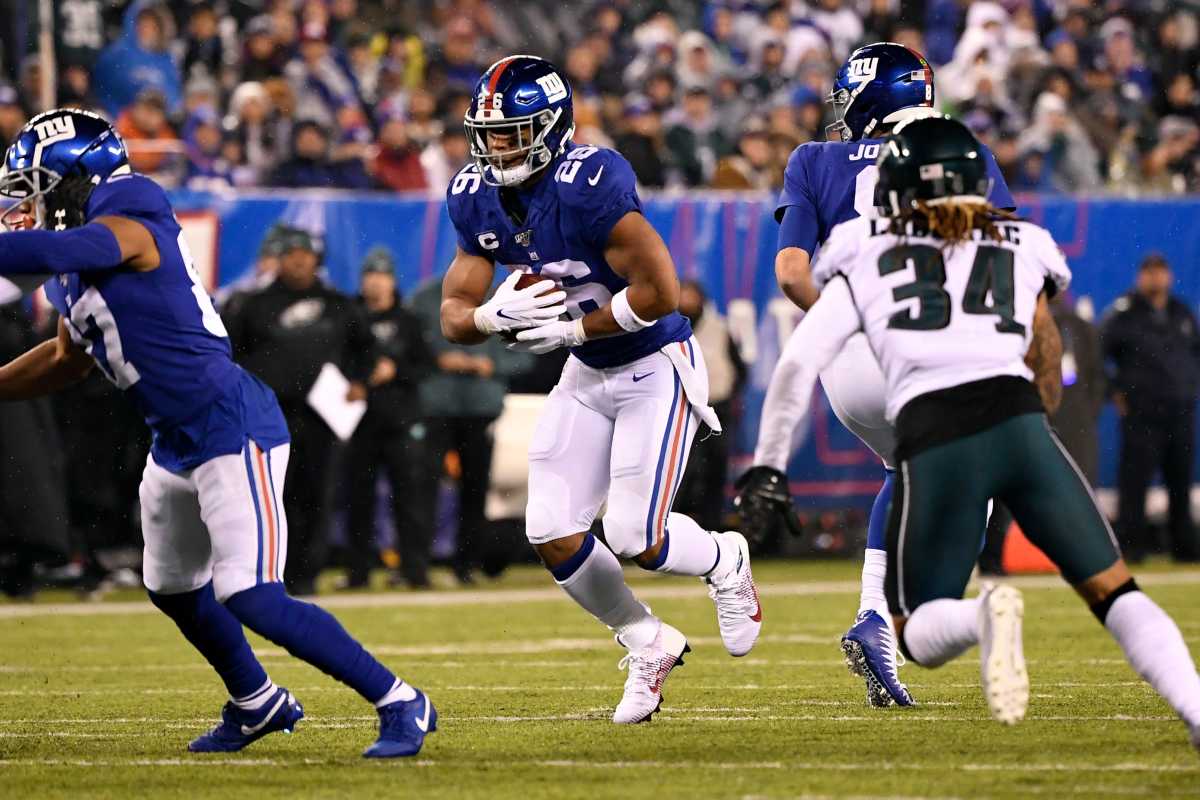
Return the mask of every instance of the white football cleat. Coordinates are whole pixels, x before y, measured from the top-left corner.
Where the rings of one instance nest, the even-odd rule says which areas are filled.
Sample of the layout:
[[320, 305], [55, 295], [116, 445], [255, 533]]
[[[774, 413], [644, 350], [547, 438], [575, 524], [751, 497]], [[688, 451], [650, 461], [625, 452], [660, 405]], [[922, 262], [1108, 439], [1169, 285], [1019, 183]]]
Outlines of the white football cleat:
[[717, 579], [701, 578], [708, 586], [708, 592], [716, 606], [720, 633], [724, 646], [731, 655], [738, 657], [746, 655], [754, 646], [760, 633], [762, 624], [762, 611], [757, 590], [752, 577], [748, 544], [744, 536], [736, 531], [712, 534], [720, 543], [732, 543], [737, 546], [738, 558], [734, 567]]
[[[644, 648], [629, 651], [618, 663], [618, 669], [629, 669], [624, 688], [624, 695], [614, 711], [613, 722], [619, 724], [633, 724], [649, 721], [662, 704], [662, 686], [670, 672], [676, 667], [683, 664], [683, 654], [691, 651], [682, 632], [663, 622], [653, 642]], [[625, 646], [618, 635], [617, 642]]]
[[1024, 719], [1029, 699], [1029, 680], [1023, 653], [1022, 626], [1024, 608], [1022, 594], [1016, 589], [1007, 585], [996, 586], [988, 584], [982, 590], [979, 614], [982, 686], [992, 717], [1003, 724], [1012, 725]]

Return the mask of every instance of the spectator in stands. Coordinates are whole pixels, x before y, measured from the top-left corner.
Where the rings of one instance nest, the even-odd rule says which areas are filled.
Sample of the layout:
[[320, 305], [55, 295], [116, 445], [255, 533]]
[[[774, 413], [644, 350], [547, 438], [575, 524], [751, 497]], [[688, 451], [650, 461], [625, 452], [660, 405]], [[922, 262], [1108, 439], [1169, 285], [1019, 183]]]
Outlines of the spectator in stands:
[[655, 112], [661, 115], [669, 112], [676, 104], [677, 87], [673, 72], [663, 70], [650, 74], [645, 83], [645, 96]]
[[424, 171], [427, 185], [432, 192], [440, 195], [444, 193], [452, 178], [469, 161], [469, 148], [461, 120], [450, 119], [443, 122], [441, 136], [423, 150], [420, 157], [420, 163]]
[[688, 186], [699, 186], [707, 184], [715, 170], [717, 160], [728, 151], [728, 145], [720, 133], [709, 90], [702, 86], [686, 87], [681, 105], [666, 117], [666, 144], [672, 155], [672, 161], [679, 171], [682, 182]]
[[487, 65], [478, 60], [478, 38], [474, 24], [466, 17], [456, 17], [447, 25], [441, 49], [430, 61], [427, 73], [428, 86], [434, 91], [455, 90], [470, 92]]
[[275, 37], [273, 19], [265, 14], [253, 18], [247, 23], [244, 33], [244, 41], [240, 67], [240, 78], [245, 81], [262, 81], [282, 74], [287, 62], [286, 50]]
[[1076, 192], [1093, 191], [1099, 187], [1098, 156], [1094, 147], [1059, 95], [1047, 92], [1039, 97], [1035, 106], [1033, 124], [1020, 135], [1017, 145], [1024, 169], [1028, 171], [1017, 187], [1052, 192]]
[[296, 96], [296, 116], [316, 120], [326, 127], [335, 124], [338, 110], [346, 105], [355, 106], [359, 103], [353, 82], [345, 68], [336, 59], [328, 41], [326, 28], [319, 23], [313, 22], [304, 25], [301, 30], [298, 57], [289, 62], [285, 70], [285, 74]]
[[711, 42], [706, 35], [698, 31], [687, 31], [680, 37], [678, 46], [679, 60], [676, 66], [676, 75], [681, 86], [703, 86], [711, 92], [716, 89], [716, 84], [721, 75], [731, 69], [731, 65], [721, 59], [715, 52]]
[[406, 121], [401, 117], [397, 116], [384, 121], [380, 131], [379, 145], [372, 161], [370, 171], [377, 184], [384, 188], [394, 191], [409, 191], [425, 189], [428, 185], [424, 169], [421, 164], [419, 151], [408, 138]]
[[232, 94], [229, 104], [229, 113], [223, 126], [234, 135], [241, 144], [245, 163], [263, 177], [269, 174], [279, 160], [281, 147], [286, 138], [281, 128], [280, 120], [273, 114], [272, 101], [263, 84], [250, 81], [239, 84]]
[[724, 432], [719, 436], [710, 436], [702, 433], [695, 438], [683, 481], [678, 492], [675, 509], [692, 516], [703, 528], [722, 531], [731, 442], [736, 439], [735, 420], [735, 407], [747, 374], [747, 369], [731, 336], [725, 319], [708, 299], [701, 284], [693, 280], [681, 281], [678, 311], [689, 319], [708, 370], [709, 400], [721, 423]]
[[17, 91], [10, 86], [0, 84], [0, 140], [5, 148], [13, 141], [28, 119], [22, 106]]
[[237, 361], [264, 381], [276, 394], [292, 437], [284, 493], [289, 540], [285, 582], [291, 595], [315, 594], [315, 580], [327, 558], [326, 523], [333, 485], [328, 475], [336, 473], [341, 451], [329, 426], [307, 403], [307, 396], [324, 364], [334, 363], [352, 384], [347, 399], [367, 399], [366, 382], [376, 364], [375, 347], [358, 304], [318, 279], [319, 254], [311, 235], [301, 229], [285, 230], [276, 280], [227, 310], [224, 318]]
[[233, 170], [235, 166], [222, 157], [223, 134], [215, 111], [207, 108], [201, 108], [192, 114], [185, 123], [183, 130], [183, 141], [188, 159], [185, 185], [189, 188], [201, 190], [219, 190], [229, 188], [233, 183]]
[[758, 37], [758, 43], [753, 52], [751, 76], [747, 83], [747, 89], [752, 96], [760, 100], [771, 96], [786, 88], [792, 80], [783, 68], [786, 52], [782, 37], [764, 33]]
[[221, 79], [226, 65], [233, 60], [225, 54], [225, 44], [218, 29], [219, 20], [214, 7], [208, 2], [202, 1], [191, 6], [190, 15], [187, 21], [187, 29], [183, 55], [181, 60], [185, 81], [198, 77], [206, 77], [214, 81]]
[[507, 350], [499, 338], [491, 337], [483, 344], [468, 347], [448, 343], [442, 335], [440, 326], [441, 278], [435, 278], [418, 287], [412, 298], [411, 309], [421, 319], [426, 341], [434, 355], [436, 369], [421, 385], [422, 404], [429, 426], [429, 457], [428, 482], [419, 496], [433, 503], [447, 453], [456, 452], [459, 470], [458, 533], [452, 565], [456, 577], [463, 584], [473, 583], [475, 572], [490, 548], [484, 506], [490, 479], [492, 452], [491, 425], [502, 411], [509, 378], [528, 369], [532, 356]]
[[58, 103], [65, 107], [77, 107], [92, 110], [98, 107], [92, 89], [91, 77], [92, 73], [90, 68], [75, 64], [69, 64], [62, 67], [60, 74], [60, 80], [58, 90]]
[[371, 569], [379, 564], [375, 522], [377, 473], [384, 471], [389, 480], [402, 578], [412, 588], [429, 588], [428, 568], [434, 523], [431, 505], [417, 494], [426, 491], [428, 481], [427, 430], [418, 386], [434, 365], [418, 318], [403, 306], [396, 285], [394, 260], [386, 247], [375, 247], [368, 253], [362, 267], [359, 301], [380, 358], [368, 380], [368, 409], [350, 443], [348, 459], [350, 494], [348, 527], [350, 558], [347, 588], [366, 587]]
[[154, 3], [135, 0], [125, 11], [122, 37], [101, 52], [92, 75], [99, 99], [110, 116], [115, 117], [146, 89], [156, 90], [164, 97], [166, 106], [173, 111], [180, 107], [182, 99], [182, 86], [179, 72], [167, 49], [168, 45], [164, 9]]
[[368, 188], [369, 182], [362, 161], [354, 158], [339, 162], [330, 162], [329, 157], [330, 144], [323, 125], [313, 120], [302, 120], [294, 126], [292, 136], [292, 156], [277, 167], [270, 178], [270, 184], [277, 187], [298, 188], [312, 187], [321, 188]]
[[626, 126], [625, 132], [618, 136], [616, 146], [629, 162], [640, 185], [649, 188], [660, 188], [666, 185], [668, 161], [671, 155], [665, 143], [660, 116], [646, 98], [639, 96], [632, 96], [625, 101], [624, 111]]
[[1106, 315], [1102, 328], [1103, 353], [1112, 366], [1113, 401], [1121, 418], [1121, 448], [1118, 474], [1119, 510], [1117, 530], [1126, 559], [1136, 562], [1143, 559], [1151, 546], [1145, 524], [1145, 501], [1148, 484], [1159, 469], [1168, 492], [1171, 553], [1176, 560], [1193, 561], [1200, 559], [1190, 508], [1193, 461], [1195, 404], [1200, 391], [1200, 329], [1187, 302], [1171, 293], [1175, 278], [1165, 257], [1152, 253], [1144, 258], [1138, 270], [1134, 289], [1117, 300]]
[[129, 151], [129, 160], [134, 170], [143, 173], [157, 173], [179, 163], [180, 143], [167, 118], [167, 101], [163, 94], [155, 89], [146, 89], [139, 93], [136, 99], [116, 120], [115, 128], [125, 141]]
[[848, 56], [852, 48], [862, 42], [864, 31], [863, 20], [857, 12], [842, 0], [819, 0], [812, 4], [811, 18], [816, 28], [830, 40], [830, 49], [833, 60], [840, 63]]
[[1148, 189], [1178, 194], [1200, 190], [1200, 126], [1190, 118], [1178, 116], [1167, 116], [1158, 123], [1156, 143], [1143, 160], [1142, 169], [1144, 178], [1143, 186]]
[[773, 160], [766, 123], [759, 118], [748, 121], [739, 138], [737, 152], [719, 159], [710, 187], [717, 189], [764, 190], [771, 189], [775, 181]]
[[104, 14], [106, 3], [101, 0], [76, 0], [71, 3], [55, 3], [56, 56], [59, 69], [64, 71], [70, 67], [77, 67], [89, 74], [105, 44]]

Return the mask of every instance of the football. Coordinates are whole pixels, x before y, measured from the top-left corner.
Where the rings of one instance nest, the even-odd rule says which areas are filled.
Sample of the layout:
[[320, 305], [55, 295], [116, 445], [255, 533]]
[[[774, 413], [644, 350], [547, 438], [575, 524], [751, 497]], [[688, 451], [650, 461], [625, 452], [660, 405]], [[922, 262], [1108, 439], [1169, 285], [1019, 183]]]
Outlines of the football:
[[[514, 288], [519, 291], [527, 288], [545, 280], [550, 280], [548, 277], [530, 272], [524, 272], [516, 283]], [[539, 294], [545, 294], [556, 289], [556, 285]]]

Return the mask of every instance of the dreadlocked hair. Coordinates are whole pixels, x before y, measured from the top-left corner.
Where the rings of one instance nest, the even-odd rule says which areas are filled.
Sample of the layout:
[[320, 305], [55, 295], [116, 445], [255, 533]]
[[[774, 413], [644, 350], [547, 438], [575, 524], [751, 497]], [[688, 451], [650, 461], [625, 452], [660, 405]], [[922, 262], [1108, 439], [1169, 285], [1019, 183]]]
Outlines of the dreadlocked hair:
[[893, 217], [890, 232], [901, 236], [912, 233], [926, 234], [943, 241], [948, 248], [970, 240], [975, 229], [981, 231], [983, 238], [1003, 242], [1003, 235], [997, 226], [998, 221], [1019, 221], [1019, 217], [1013, 213], [996, 207], [985, 200], [946, 198], [938, 201], [915, 200], [912, 208], [903, 210], [898, 216]]
[[91, 194], [95, 186], [88, 177], [72, 175], [61, 179], [45, 197], [45, 204], [47, 219], [47, 225], [50, 230], [59, 230], [77, 227], [84, 224], [87, 204]]

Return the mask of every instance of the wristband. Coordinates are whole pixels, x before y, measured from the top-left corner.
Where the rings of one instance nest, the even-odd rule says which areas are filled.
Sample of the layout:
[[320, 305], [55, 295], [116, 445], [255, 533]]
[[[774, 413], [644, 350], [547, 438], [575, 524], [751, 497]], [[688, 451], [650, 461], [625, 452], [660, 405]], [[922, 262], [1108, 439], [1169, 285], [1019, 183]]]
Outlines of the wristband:
[[611, 309], [615, 320], [622, 329], [631, 333], [639, 331], [654, 325], [658, 320], [646, 321], [637, 316], [630, 304], [628, 298], [628, 286], [616, 294], [611, 301]]

